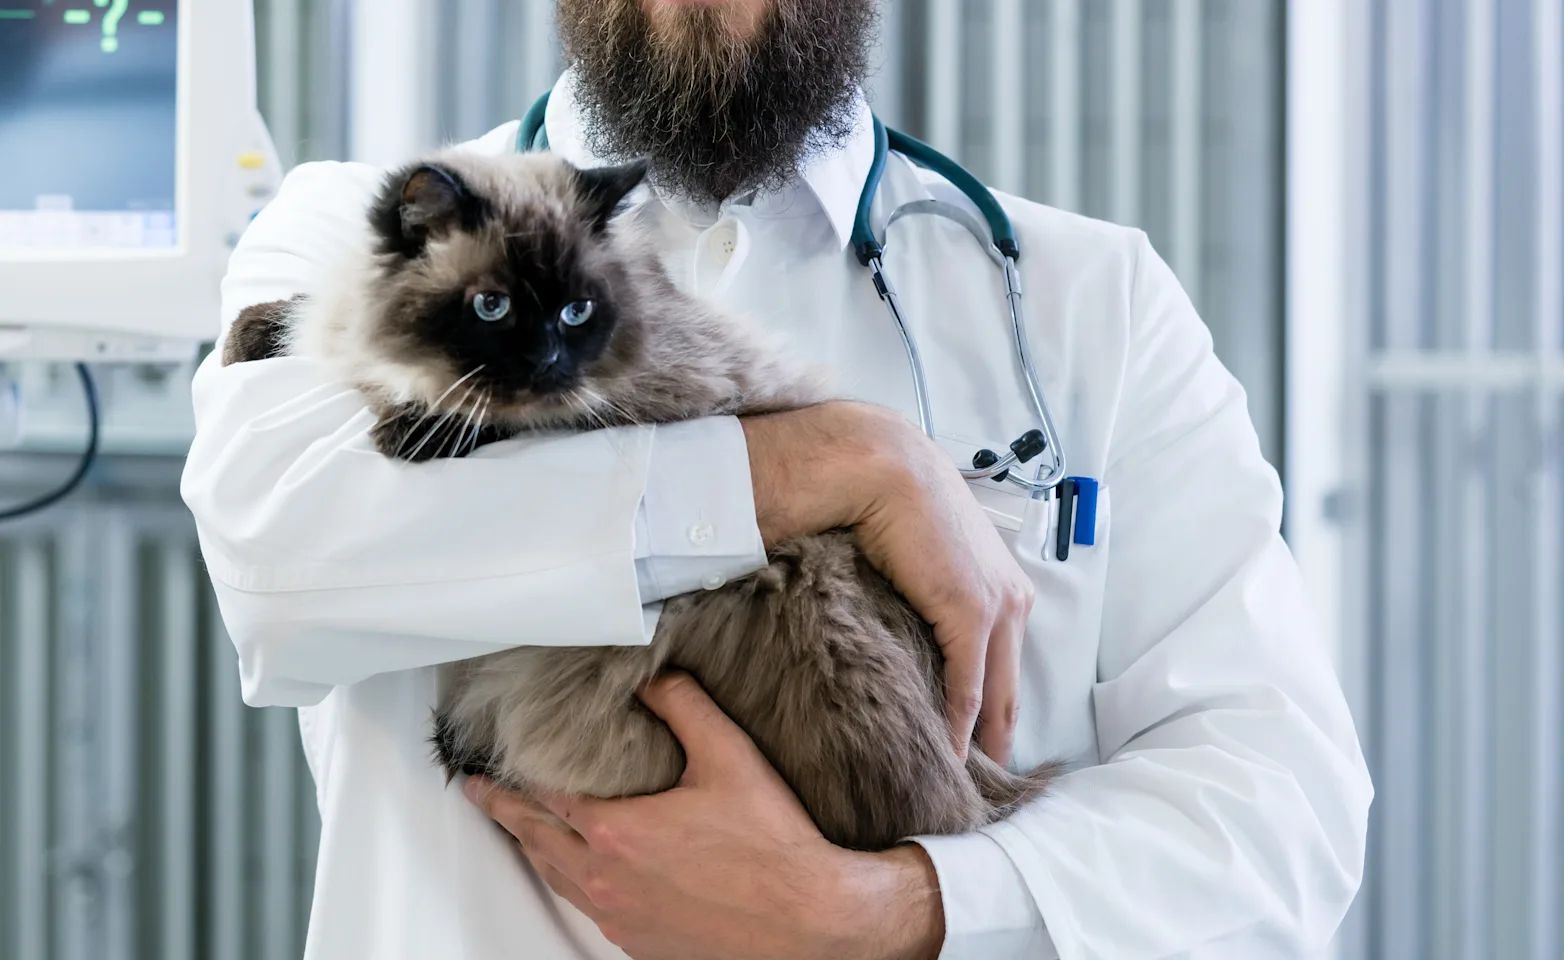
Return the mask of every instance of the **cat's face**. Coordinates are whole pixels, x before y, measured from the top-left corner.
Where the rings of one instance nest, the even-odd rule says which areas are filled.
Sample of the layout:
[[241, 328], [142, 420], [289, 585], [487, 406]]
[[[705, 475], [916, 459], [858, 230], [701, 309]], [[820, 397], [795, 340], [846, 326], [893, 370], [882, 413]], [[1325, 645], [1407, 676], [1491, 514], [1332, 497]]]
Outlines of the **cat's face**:
[[640, 165], [584, 171], [547, 157], [468, 158], [452, 154], [436, 162], [420, 164], [391, 176], [370, 218], [378, 241], [382, 286], [373, 336], [380, 350], [400, 368], [417, 370], [414, 402], [479, 419], [542, 422], [578, 415], [597, 394], [591, 386], [633, 365], [637, 340], [626, 265], [609, 237], [609, 217], [645, 175]]

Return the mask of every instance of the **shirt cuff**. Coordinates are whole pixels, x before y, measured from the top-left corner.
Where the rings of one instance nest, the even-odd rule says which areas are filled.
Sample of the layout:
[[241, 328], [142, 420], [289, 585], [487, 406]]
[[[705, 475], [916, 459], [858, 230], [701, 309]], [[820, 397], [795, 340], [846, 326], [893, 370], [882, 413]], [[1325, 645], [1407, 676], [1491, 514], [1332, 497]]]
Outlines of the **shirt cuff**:
[[653, 436], [647, 484], [635, 524], [635, 559], [643, 605], [699, 589], [715, 589], [736, 578], [750, 574], [764, 566], [767, 559], [756, 519], [746, 440], [736, 417], [714, 417], [658, 426]]
[[982, 833], [953, 836], [937, 836], [913, 838], [929, 855], [938, 877], [945, 919], [945, 939], [939, 960], [1057, 960], [1059, 955], [1048, 934], [1041, 912], [1017, 868], [997, 842]]

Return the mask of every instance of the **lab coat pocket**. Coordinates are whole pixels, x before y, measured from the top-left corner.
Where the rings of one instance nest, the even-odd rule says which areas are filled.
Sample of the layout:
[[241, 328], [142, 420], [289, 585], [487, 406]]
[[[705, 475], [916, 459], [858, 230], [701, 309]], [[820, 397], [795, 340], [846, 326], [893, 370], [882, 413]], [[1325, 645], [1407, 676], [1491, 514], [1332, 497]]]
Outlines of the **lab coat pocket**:
[[[1017, 561], [1036, 589], [1022, 652], [1021, 695], [1023, 720], [1016, 739], [1014, 756], [1022, 766], [1060, 758], [1095, 760], [1096, 752], [1091, 692], [1096, 681], [1108, 563], [1110, 515], [1106, 489], [1099, 490], [1096, 522], [1089, 538], [1087, 528], [1069, 524], [1069, 553], [1063, 561], [1056, 558], [1060, 518], [1056, 499], [1020, 499], [1026, 511], [1011, 543]], [[1096, 540], [1090, 545], [1079, 543], [1082, 538]]]

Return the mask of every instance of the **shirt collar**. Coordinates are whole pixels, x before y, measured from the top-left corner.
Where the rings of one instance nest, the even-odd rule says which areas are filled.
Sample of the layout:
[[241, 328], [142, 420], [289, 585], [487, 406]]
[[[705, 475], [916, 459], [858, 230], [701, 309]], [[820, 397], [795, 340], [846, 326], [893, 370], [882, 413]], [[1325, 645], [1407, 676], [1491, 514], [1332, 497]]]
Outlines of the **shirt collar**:
[[[831, 224], [841, 249], [845, 249], [851, 238], [859, 200], [873, 162], [874, 152], [873, 115], [862, 92], [856, 91], [852, 108], [851, 132], [840, 145], [807, 158], [798, 179], [810, 192]], [[587, 145], [576, 93], [576, 80], [573, 69], [567, 69], [555, 84], [545, 115], [545, 127], [551, 150], [572, 164], [585, 168], [603, 166], [606, 162], [591, 151]], [[672, 207], [686, 206], [660, 196], [664, 203]]]

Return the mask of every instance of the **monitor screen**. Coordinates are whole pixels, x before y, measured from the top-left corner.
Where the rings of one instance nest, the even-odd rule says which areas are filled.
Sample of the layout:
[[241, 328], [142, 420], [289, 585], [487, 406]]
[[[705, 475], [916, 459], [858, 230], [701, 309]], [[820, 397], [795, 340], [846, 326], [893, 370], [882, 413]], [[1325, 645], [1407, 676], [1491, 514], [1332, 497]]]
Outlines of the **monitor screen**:
[[151, 250], [174, 248], [180, 241], [175, 202], [177, 173], [178, 0], [0, 0], [0, 251]]

